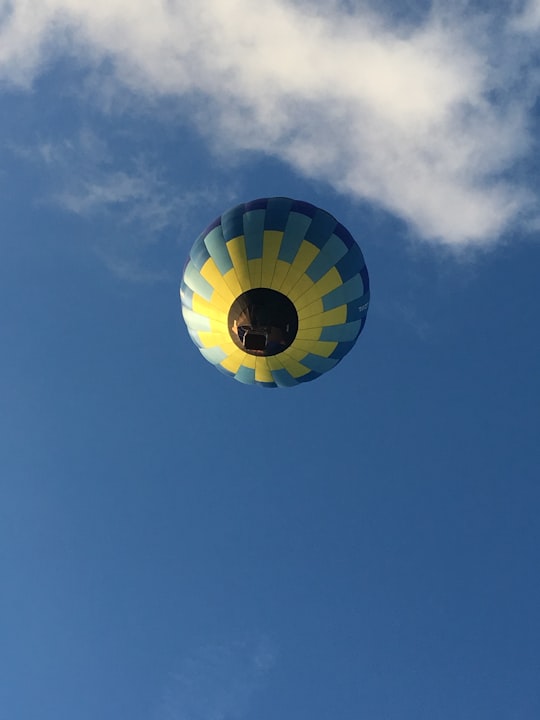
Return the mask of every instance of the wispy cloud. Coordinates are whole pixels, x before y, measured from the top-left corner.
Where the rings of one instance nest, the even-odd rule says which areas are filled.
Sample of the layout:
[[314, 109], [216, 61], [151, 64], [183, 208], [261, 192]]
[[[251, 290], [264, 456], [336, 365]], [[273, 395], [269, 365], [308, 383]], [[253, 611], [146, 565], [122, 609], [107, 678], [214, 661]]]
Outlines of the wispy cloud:
[[[177, 112], [186, 112], [217, 148], [257, 150], [280, 158], [308, 176], [325, 180], [344, 193], [379, 204], [405, 219], [420, 235], [449, 244], [488, 243], [537, 205], [536, 189], [517, 179], [514, 167], [530, 153], [534, 143], [532, 102], [539, 82], [534, 67], [540, 22], [539, 0], [528, 2], [520, 12], [502, 9], [477, 14], [465, 4], [450, 12], [437, 4], [416, 23], [394, 20], [361, 4], [349, 11], [340, 2], [315, 3], [269, 0], [262, 4], [244, 0], [200, 0], [196, 3], [154, 0], [143, 3], [117, 0], [16, 0], [4, 4], [0, 46], [0, 75], [10, 82], [29, 85], [55, 55], [68, 53], [95, 70], [106, 60], [108, 78], [144, 98], [182, 98]], [[103, 190], [117, 189], [118, 201], [145, 192], [133, 178], [116, 177]], [[98, 202], [100, 187], [86, 187], [87, 202]]]
[[159, 720], [226, 720], [243, 717], [247, 714], [257, 691], [262, 688], [275, 662], [276, 655], [275, 650], [267, 640], [261, 640], [255, 643], [239, 642], [235, 643], [205, 646], [182, 662], [177, 672], [171, 674], [163, 699], [158, 710]]
[[7, 149], [38, 170], [45, 180], [39, 202], [59, 207], [92, 223], [94, 228], [99, 228], [92, 243], [93, 249], [109, 269], [119, 277], [135, 282], [154, 282], [176, 278], [178, 268], [167, 270], [153, 268], [147, 256], [152, 247], [165, 238], [185, 239], [186, 247], [193, 241], [198, 226], [194, 219], [201, 208], [211, 203], [215, 195], [228, 195], [220, 188], [213, 188], [209, 183], [198, 187], [194, 182], [190, 189], [182, 191], [166, 177], [166, 168], [160, 166], [160, 162], [141, 153], [127, 157], [118, 157], [111, 142], [107, 142], [89, 129], [84, 129], [76, 135], [60, 140], [43, 140], [32, 145], [9, 145]]

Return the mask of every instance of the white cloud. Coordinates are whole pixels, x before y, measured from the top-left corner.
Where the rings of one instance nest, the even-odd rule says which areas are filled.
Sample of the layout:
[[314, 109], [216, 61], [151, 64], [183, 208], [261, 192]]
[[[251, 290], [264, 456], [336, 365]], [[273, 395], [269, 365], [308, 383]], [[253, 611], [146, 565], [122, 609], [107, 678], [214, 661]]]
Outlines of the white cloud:
[[[279, 157], [310, 177], [327, 181], [342, 192], [379, 204], [407, 220], [420, 235], [452, 244], [489, 243], [533, 204], [533, 195], [512, 179], [512, 168], [532, 147], [530, 99], [536, 92], [534, 72], [530, 72], [540, 14], [538, 2], [530, 2], [522, 13], [514, 16], [477, 15], [464, 11], [456, 17], [435, 8], [418, 27], [380, 17], [365, 6], [348, 13], [336, 3], [318, 5], [280, 0], [200, 0], [196, 3], [168, 0], [15, 0], [0, 11], [4, 19], [0, 36], [0, 74], [7, 81], [28, 85], [55, 54], [70, 53], [94, 68], [108, 58], [117, 82], [147, 99], [197, 97], [203, 102], [178, 104], [216, 145], [236, 150], [253, 149]], [[116, 185], [128, 197], [140, 191], [126, 177]], [[90, 187], [87, 198], [98, 197]]]
[[[41, 194], [40, 203], [55, 205], [85, 219], [87, 227], [93, 229], [92, 249], [112, 272], [125, 280], [148, 283], [171, 280], [175, 275], [171, 268], [153, 267], [149, 256], [158, 241], [168, 237], [190, 244], [193, 240], [193, 229], [200, 220], [198, 216], [201, 206], [205, 207], [229, 195], [218, 185], [191, 183], [190, 187], [180, 192], [154, 158], [145, 156], [142, 152], [122, 157], [115, 150], [114, 138], [108, 143], [86, 128], [75, 136], [58, 141], [46, 140], [33, 145], [7, 145], [6, 149], [36, 170], [46, 188]], [[233, 195], [231, 187], [230, 200], [232, 205]]]

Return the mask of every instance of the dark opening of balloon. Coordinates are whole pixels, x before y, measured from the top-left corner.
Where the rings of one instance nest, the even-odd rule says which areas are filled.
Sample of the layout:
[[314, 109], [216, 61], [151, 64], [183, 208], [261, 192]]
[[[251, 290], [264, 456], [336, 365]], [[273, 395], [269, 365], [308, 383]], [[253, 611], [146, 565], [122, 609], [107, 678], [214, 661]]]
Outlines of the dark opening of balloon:
[[240, 295], [233, 303], [228, 314], [228, 327], [231, 338], [235, 344], [249, 354], [265, 356], [277, 355], [289, 347], [295, 339], [298, 329], [298, 316], [294, 305], [284, 294], [268, 288], [254, 288]]

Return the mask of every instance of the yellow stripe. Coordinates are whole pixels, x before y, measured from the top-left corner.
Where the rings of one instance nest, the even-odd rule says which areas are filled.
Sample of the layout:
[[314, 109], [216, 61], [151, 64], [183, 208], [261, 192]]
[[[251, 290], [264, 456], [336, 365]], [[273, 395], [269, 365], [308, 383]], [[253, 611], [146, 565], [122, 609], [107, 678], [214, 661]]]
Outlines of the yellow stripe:
[[258, 359], [254, 356], [243, 352], [243, 351], [239, 351], [243, 353], [242, 366], [243, 366], [250, 369], [255, 369], [256, 359]]
[[284, 352], [280, 354], [280, 359], [282, 363], [285, 370], [287, 370], [292, 377], [297, 378], [310, 372], [309, 368], [303, 365], [299, 362], [293, 357], [292, 358], [290, 352], [290, 348]]
[[296, 338], [292, 346], [294, 349], [298, 349], [306, 354], [310, 353], [324, 357], [329, 357], [336, 347], [338, 343], [336, 342], [313, 340], [300, 340]]
[[211, 319], [210, 324], [211, 332], [218, 334], [223, 335], [229, 339], [231, 339], [228, 331], [226, 322], [222, 320], [215, 320]]
[[302, 325], [304, 319], [312, 316], [321, 314], [324, 310], [323, 304], [321, 299], [319, 299], [309, 305], [302, 308], [297, 308], [296, 307], [300, 325]]
[[346, 322], [347, 310], [347, 305], [341, 305], [341, 306], [325, 312], [302, 319], [301, 326], [303, 330], [311, 328], [319, 327], [319, 328], [330, 325], [338, 325]]
[[285, 357], [294, 359], [296, 361], [301, 361], [305, 357], [307, 353], [303, 350], [296, 347], [294, 342], [293, 345], [286, 349], [281, 355], [285, 358]]
[[342, 281], [340, 274], [334, 266], [321, 278], [315, 283], [312, 286], [307, 292], [302, 295], [298, 295], [295, 301], [297, 308], [304, 308], [341, 285]]
[[220, 363], [223, 368], [235, 374], [237, 373], [240, 367], [245, 356], [245, 353], [236, 347], [235, 352], [233, 352]]
[[248, 269], [250, 280], [250, 287], [255, 288], [261, 287], [261, 278], [262, 258], [257, 258], [248, 261]]
[[238, 281], [242, 289], [242, 292], [245, 292], [251, 288], [244, 237], [243, 235], [228, 241], [226, 245], [234, 267]]
[[214, 303], [214, 294], [212, 297], [212, 302], [209, 302], [200, 296], [194, 293], [193, 296], [192, 303], [193, 311], [212, 320], [226, 322], [227, 315], [224, 311], [222, 303], [219, 303], [220, 296], [216, 296], [216, 300]]
[[223, 299], [224, 301], [229, 303], [230, 306], [234, 300], [231, 291], [217, 267], [213, 258], [208, 258], [200, 272], [201, 276], [214, 288], [214, 294], [217, 292]]
[[234, 267], [223, 275], [223, 279], [229, 288], [231, 292], [234, 299], [235, 299], [241, 295], [243, 291], [238, 280], [236, 272]]
[[267, 357], [266, 359], [269, 370], [274, 371], [283, 369], [283, 364], [280, 360], [282, 353], [281, 354]]
[[200, 341], [205, 348], [209, 348], [218, 346], [222, 348], [224, 352], [228, 353], [236, 349], [237, 346], [233, 343], [228, 333], [201, 331], [199, 334]]
[[267, 363], [267, 358], [263, 357], [256, 357], [255, 372], [255, 380], [258, 382], [273, 382], [273, 378]]
[[306, 274], [302, 274], [295, 284], [290, 290], [288, 294], [289, 297], [297, 307], [297, 299], [307, 293], [313, 288], [314, 284], [312, 280]]
[[264, 232], [263, 243], [262, 272], [261, 275], [261, 287], [271, 288], [277, 260], [284, 232], [267, 230]]
[[280, 287], [291, 267], [290, 263], [277, 259], [275, 265], [274, 274], [272, 280], [271, 288], [275, 290], [280, 290]]
[[303, 240], [297, 254], [290, 267], [288, 274], [281, 285], [280, 290], [283, 294], [288, 295], [296, 283], [314, 259], [319, 253], [319, 249], [310, 242]]
[[318, 326], [311, 328], [300, 328], [297, 333], [293, 346], [297, 340], [304, 341], [319, 340], [321, 333], [321, 328]]

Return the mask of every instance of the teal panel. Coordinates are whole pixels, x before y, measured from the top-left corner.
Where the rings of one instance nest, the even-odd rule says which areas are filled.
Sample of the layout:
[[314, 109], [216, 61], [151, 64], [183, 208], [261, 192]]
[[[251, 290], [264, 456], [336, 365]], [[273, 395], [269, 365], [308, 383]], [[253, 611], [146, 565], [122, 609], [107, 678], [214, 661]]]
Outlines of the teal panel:
[[215, 365], [217, 365], [223, 361], [227, 356], [227, 355], [221, 348], [217, 347], [211, 348], [200, 348], [201, 354], [210, 362]]
[[255, 371], [254, 369], [241, 366], [238, 371], [235, 375], [235, 379], [245, 384], [255, 384]]
[[278, 258], [288, 263], [292, 263], [296, 255], [305, 236], [307, 229], [311, 223], [311, 219], [305, 215], [294, 212], [290, 214], [282, 241]]
[[214, 291], [212, 287], [200, 274], [192, 262], [189, 262], [185, 269], [184, 278], [186, 285], [203, 298], [208, 301], [210, 301]]
[[362, 320], [338, 325], [323, 327], [322, 330], [320, 340], [323, 341], [332, 341], [336, 342], [351, 341], [357, 338], [361, 328]]
[[195, 312], [185, 307], [183, 309], [183, 315], [186, 323], [188, 327], [192, 330], [196, 331], [211, 332], [211, 324], [210, 319]]
[[265, 218], [265, 210], [261, 209], [257, 209], [245, 213], [243, 219], [244, 234], [247, 259], [249, 260], [261, 258], [263, 250], [263, 241]]
[[211, 230], [204, 240], [206, 246], [209, 252], [220, 272], [223, 275], [233, 268], [233, 264], [224, 239], [221, 225], [219, 225]]
[[272, 371], [272, 375], [278, 387], [290, 387], [294, 386], [298, 384], [298, 380], [291, 376], [289, 372], [285, 369], [281, 369]]
[[306, 271], [306, 273], [310, 279], [316, 282], [321, 278], [346, 254], [348, 249], [342, 240], [335, 235], [331, 236]]
[[360, 275], [355, 275], [355, 276], [342, 285], [329, 293], [322, 298], [324, 310], [326, 311], [360, 298], [364, 295], [364, 287], [362, 279]]
[[199, 270], [203, 267], [205, 263], [209, 258], [209, 253], [207, 248], [204, 242], [204, 236], [199, 236], [199, 237], [194, 244], [190, 252], [190, 257], [191, 261], [195, 267]]
[[312, 221], [304, 238], [320, 249], [325, 245], [332, 234], [337, 224], [337, 222], [334, 217], [325, 211], [321, 210], [317, 210], [312, 219]]
[[304, 358], [302, 360], [302, 364], [309, 368], [311, 370], [321, 374], [330, 370], [337, 364], [338, 360], [331, 357], [323, 357], [313, 354], [309, 354]]

